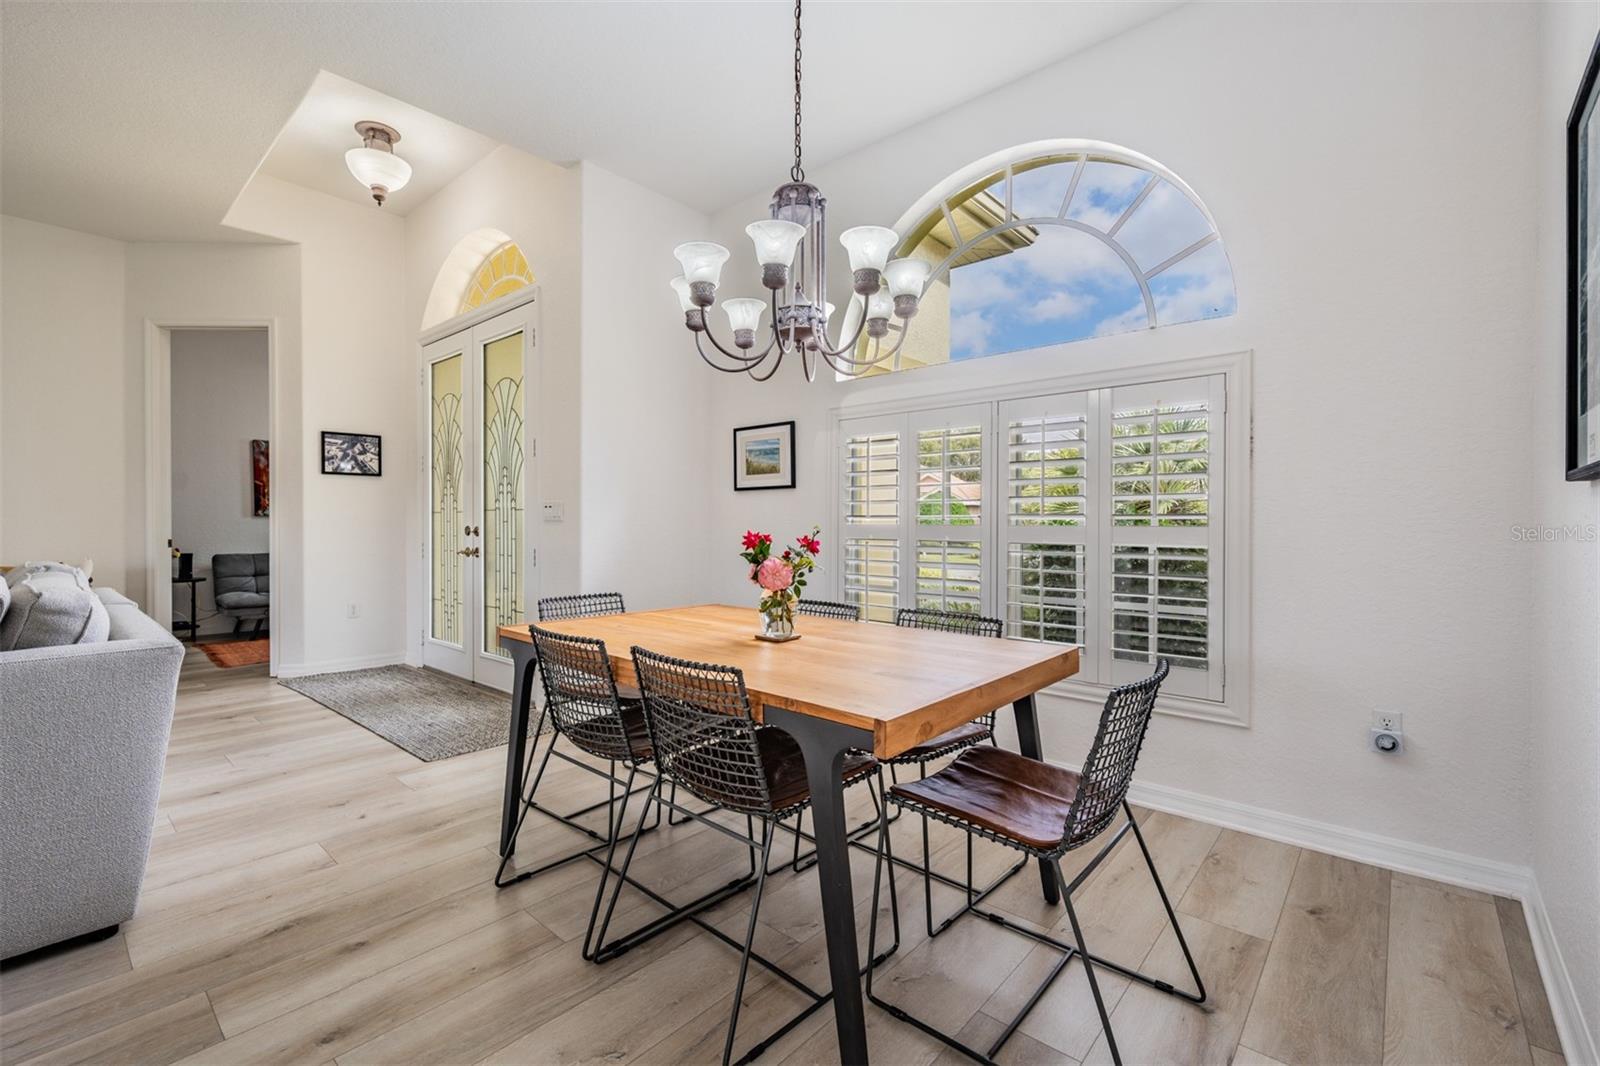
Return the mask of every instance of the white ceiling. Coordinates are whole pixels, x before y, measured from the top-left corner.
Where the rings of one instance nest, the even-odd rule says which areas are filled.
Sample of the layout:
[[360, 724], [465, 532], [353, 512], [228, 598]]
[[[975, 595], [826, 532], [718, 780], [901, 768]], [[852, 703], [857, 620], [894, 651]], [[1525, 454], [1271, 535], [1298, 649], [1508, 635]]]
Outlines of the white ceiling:
[[373, 120], [385, 123], [401, 133], [395, 152], [413, 166], [413, 177], [401, 190], [390, 194], [382, 210], [403, 216], [498, 146], [493, 139], [431, 113], [325, 71], [318, 76], [260, 165], [260, 173], [365, 205], [374, 205], [368, 190], [353, 179], [343, 162], [344, 153], [362, 143], [354, 128], [358, 121]]
[[[8, 0], [0, 6], [0, 102], [4, 108], [0, 152], [0, 208], [7, 213], [130, 240], [238, 239], [218, 223], [323, 69], [479, 133], [559, 163], [586, 158], [707, 212], [777, 184], [791, 163], [791, 7], [787, 1], [483, 4], [377, 3], [66, 3]], [[877, 2], [813, 3], [806, 11], [806, 159], [826, 162], [1161, 14], [1178, 0]], [[314, 188], [348, 180], [341, 154], [355, 139], [341, 116], [335, 131], [286, 142], [288, 157], [269, 163], [305, 176], [316, 143], [335, 148]], [[415, 164], [431, 150], [409, 135], [400, 152]]]

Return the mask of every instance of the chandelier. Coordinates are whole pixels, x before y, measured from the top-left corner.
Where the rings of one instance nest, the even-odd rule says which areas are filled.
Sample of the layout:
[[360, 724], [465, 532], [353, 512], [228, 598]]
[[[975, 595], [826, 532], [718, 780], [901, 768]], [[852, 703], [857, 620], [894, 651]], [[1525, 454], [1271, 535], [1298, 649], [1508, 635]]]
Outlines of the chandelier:
[[[844, 376], [858, 376], [897, 357], [931, 270], [928, 262], [912, 258], [888, 259], [900, 236], [885, 226], [858, 226], [846, 230], [838, 236], [848, 255], [855, 295], [865, 303], [851, 336], [831, 344], [826, 330], [835, 307], [827, 299], [827, 249], [826, 200], [816, 186], [807, 182], [802, 164], [801, 111], [802, 94], [801, 1], [796, 0], [794, 15], [794, 159], [789, 181], [775, 189], [769, 217], [746, 226], [769, 299], [737, 298], [723, 302], [733, 340], [733, 351], [716, 339], [708, 316], [729, 250], [713, 242], [695, 241], [679, 245], [674, 252], [684, 272], [669, 283], [677, 294], [701, 359], [715, 369], [729, 373], [747, 373], [755, 380], [766, 381], [776, 373], [785, 355], [798, 352], [807, 381], [814, 380], [819, 359]], [[899, 338], [885, 349], [891, 316], [900, 319]], [[863, 331], [870, 342], [858, 355], [856, 350]], [[759, 329], [763, 313], [771, 309], [767, 330]], [[721, 359], [709, 355], [703, 342], [708, 340]], [[756, 351], [757, 332], [762, 333], [763, 347]]]

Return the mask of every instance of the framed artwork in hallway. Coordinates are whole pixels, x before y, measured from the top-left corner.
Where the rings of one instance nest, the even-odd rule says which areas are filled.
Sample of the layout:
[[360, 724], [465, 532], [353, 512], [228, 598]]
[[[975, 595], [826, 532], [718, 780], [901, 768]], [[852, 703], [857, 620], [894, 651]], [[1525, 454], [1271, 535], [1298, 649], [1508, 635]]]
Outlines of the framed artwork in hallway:
[[253, 514], [256, 518], [269, 516], [270, 499], [269, 460], [269, 443], [265, 440], [255, 439], [250, 442], [250, 449], [252, 480], [252, 500]]
[[334, 431], [322, 431], [322, 473], [364, 476], [381, 476], [381, 435], [367, 434]]
[[736, 491], [768, 489], [791, 489], [795, 487], [794, 455], [795, 422], [786, 422], [740, 427], [733, 431], [734, 457], [734, 487]]
[[1600, 127], [1594, 120], [1600, 62], [1600, 38], [1591, 53], [1567, 124], [1568, 185], [1567, 190], [1568, 242], [1566, 440], [1566, 477], [1568, 481], [1600, 479], [1600, 357], [1600, 323], [1596, 306], [1600, 299]]

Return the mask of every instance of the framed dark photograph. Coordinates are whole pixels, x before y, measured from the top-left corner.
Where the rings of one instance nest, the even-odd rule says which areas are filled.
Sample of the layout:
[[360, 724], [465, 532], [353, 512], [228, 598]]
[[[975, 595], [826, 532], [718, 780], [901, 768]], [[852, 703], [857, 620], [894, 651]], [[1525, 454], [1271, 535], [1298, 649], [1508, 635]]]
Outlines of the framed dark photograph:
[[1589, 58], [1567, 126], [1568, 181], [1567, 198], [1568, 247], [1566, 437], [1566, 479], [1571, 481], [1600, 479], [1600, 316], [1596, 316], [1600, 295], [1600, 125], [1595, 122], [1597, 75], [1600, 71], [1600, 38]]
[[733, 432], [734, 462], [734, 490], [739, 491], [770, 489], [791, 489], [795, 487], [794, 452], [795, 421], [735, 428]]
[[381, 476], [381, 435], [333, 431], [321, 431], [322, 453], [322, 473], [363, 476]]

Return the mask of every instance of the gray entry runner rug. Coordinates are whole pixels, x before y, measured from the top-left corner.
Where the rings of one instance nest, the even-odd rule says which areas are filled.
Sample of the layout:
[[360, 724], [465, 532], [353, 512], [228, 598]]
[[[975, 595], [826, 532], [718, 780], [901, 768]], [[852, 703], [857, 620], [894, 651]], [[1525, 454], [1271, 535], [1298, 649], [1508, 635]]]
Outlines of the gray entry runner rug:
[[279, 683], [304, 695], [428, 762], [498, 746], [507, 742], [510, 707], [510, 696], [436, 672], [400, 665], [283, 679]]

